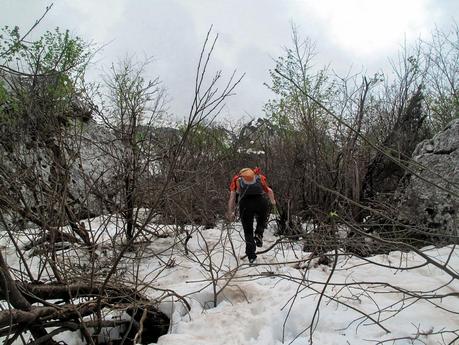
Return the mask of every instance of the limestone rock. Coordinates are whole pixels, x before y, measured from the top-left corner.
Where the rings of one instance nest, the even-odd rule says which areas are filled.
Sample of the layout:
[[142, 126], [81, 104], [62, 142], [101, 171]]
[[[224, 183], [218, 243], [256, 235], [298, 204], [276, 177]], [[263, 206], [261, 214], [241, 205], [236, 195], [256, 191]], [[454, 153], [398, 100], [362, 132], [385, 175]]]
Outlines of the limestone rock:
[[451, 236], [457, 236], [459, 225], [459, 118], [449, 124], [446, 128], [431, 139], [425, 140], [418, 144], [413, 154], [413, 162], [410, 166], [414, 172], [406, 176], [405, 187], [400, 196], [400, 220], [415, 224], [421, 224], [428, 227], [434, 233], [445, 235], [445, 241], [451, 242]]

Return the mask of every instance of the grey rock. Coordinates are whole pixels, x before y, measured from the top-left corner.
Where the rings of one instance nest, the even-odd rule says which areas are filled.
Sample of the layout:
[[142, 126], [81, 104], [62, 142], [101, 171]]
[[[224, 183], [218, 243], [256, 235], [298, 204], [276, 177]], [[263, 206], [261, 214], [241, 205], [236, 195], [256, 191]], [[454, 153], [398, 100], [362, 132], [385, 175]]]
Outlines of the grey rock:
[[444, 235], [447, 242], [459, 242], [458, 238], [454, 239], [459, 233], [458, 229], [459, 225], [459, 118], [449, 124], [446, 128], [431, 139], [425, 140], [418, 144], [413, 154], [413, 161], [409, 168], [415, 173], [409, 173], [405, 178], [405, 186], [401, 192], [399, 198], [400, 220], [415, 224], [420, 224], [425, 226], [433, 233]]
[[75, 199], [73, 206], [75, 214], [82, 218], [89, 216], [99, 215], [111, 211], [109, 206], [117, 192], [114, 183], [116, 180], [116, 167], [117, 163], [114, 158], [117, 154], [120, 145], [111, 131], [92, 120], [82, 126], [82, 133], [76, 133], [76, 140], [81, 141], [76, 149], [76, 158], [70, 168], [70, 175], [72, 180], [70, 184], [70, 191]]

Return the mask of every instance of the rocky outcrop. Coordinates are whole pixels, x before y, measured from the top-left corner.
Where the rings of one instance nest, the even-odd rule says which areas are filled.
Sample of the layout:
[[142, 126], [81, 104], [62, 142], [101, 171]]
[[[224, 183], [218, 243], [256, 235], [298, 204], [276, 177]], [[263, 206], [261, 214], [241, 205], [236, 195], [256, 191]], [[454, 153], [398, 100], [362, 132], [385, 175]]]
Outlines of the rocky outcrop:
[[425, 140], [418, 144], [413, 154], [413, 162], [410, 166], [413, 172], [405, 177], [405, 186], [400, 195], [400, 217], [402, 221], [414, 224], [421, 224], [427, 227], [432, 233], [439, 234], [445, 242], [459, 242], [454, 237], [459, 235], [459, 118], [449, 124], [446, 128], [431, 139]]
[[116, 159], [119, 155], [120, 145], [113, 134], [105, 127], [92, 120], [83, 125], [81, 132], [76, 133], [74, 142], [77, 142], [74, 158], [71, 165], [69, 174], [71, 179], [69, 191], [74, 199], [72, 205], [75, 215], [80, 219], [98, 215], [112, 211], [115, 203], [114, 199], [119, 192], [115, 185], [117, 169], [116, 170], [117, 163]]
[[[114, 131], [92, 120], [84, 124], [80, 132], [75, 135], [75, 139], [78, 143], [74, 161], [70, 168], [71, 183], [70, 191], [74, 199], [74, 212], [80, 219], [107, 213], [117, 212], [125, 206], [121, 204], [125, 187], [125, 173], [123, 163], [126, 158], [127, 149], [123, 147], [121, 140], [116, 136]], [[155, 154], [155, 158], [139, 156], [138, 178], [144, 177], [149, 174], [155, 174], [158, 163], [158, 157], [166, 157], [169, 153], [171, 147], [180, 140], [180, 134], [178, 130], [170, 127], [155, 127], [139, 126], [139, 136], [145, 137], [145, 152], [151, 155]], [[150, 145], [146, 149], [147, 141]]]
[[[112, 182], [116, 180], [115, 171], [116, 163], [109, 153], [114, 151], [117, 145], [112, 134], [106, 129], [94, 121], [83, 122], [77, 121], [65, 129], [65, 139], [50, 138], [46, 143], [29, 147], [23, 143], [12, 146], [14, 150], [9, 151], [0, 149], [0, 155], [2, 178], [0, 185], [0, 208], [5, 219], [9, 222], [16, 218], [16, 223], [29, 227], [34, 225], [45, 228], [53, 228], [64, 224], [71, 224], [76, 230], [78, 220], [99, 215], [108, 212], [112, 203], [110, 198], [115, 190]], [[0, 231], [4, 228], [0, 222]]]

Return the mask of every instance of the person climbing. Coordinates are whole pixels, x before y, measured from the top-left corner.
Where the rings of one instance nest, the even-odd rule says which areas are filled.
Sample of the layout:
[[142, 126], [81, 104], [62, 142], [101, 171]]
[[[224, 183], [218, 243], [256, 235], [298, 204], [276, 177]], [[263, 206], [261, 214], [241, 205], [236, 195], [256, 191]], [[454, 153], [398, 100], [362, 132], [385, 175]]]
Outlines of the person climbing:
[[[276, 208], [276, 203], [273, 190], [268, 186], [266, 177], [262, 175], [260, 169], [243, 168], [232, 179], [230, 185], [230, 194], [228, 202], [228, 206], [227, 217], [229, 221], [234, 221], [235, 217], [235, 209], [238, 198], [239, 212], [243, 228], [246, 245], [246, 254], [251, 265], [256, 261], [256, 247], [262, 247], [263, 243], [263, 234], [266, 227], [271, 208]], [[254, 234], [254, 219], [256, 219], [256, 226]]]

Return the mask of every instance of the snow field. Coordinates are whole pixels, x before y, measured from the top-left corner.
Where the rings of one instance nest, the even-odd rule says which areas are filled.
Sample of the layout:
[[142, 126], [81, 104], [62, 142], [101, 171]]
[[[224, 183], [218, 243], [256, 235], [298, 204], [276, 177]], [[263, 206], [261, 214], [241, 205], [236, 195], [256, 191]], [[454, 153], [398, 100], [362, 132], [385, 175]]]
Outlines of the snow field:
[[[213, 230], [188, 226], [184, 228], [192, 236], [185, 246], [185, 233], [177, 231], [177, 226], [152, 225], [149, 230], [162, 236], [140, 239], [135, 250], [127, 253], [120, 264], [116, 279], [125, 284], [136, 284], [145, 295], [161, 300], [159, 308], [171, 318], [170, 332], [158, 340], [157, 345], [174, 345], [259, 344], [268, 345], [291, 344], [309, 344], [311, 335], [310, 325], [314, 316], [312, 339], [314, 344], [375, 344], [381, 341], [399, 338], [394, 344], [447, 344], [458, 336], [453, 333], [437, 333], [445, 330], [454, 331], [459, 329], [459, 322], [455, 313], [459, 312], [459, 283], [437, 267], [430, 265], [421, 266], [426, 261], [415, 253], [394, 252], [365, 259], [339, 255], [335, 270], [322, 298], [320, 294], [332, 271], [332, 266], [318, 265], [314, 258], [308, 267], [305, 263], [311, 254], [303, 252], [301, 243], [279, 244], [268, 252], [258, 255], [258, 265], [250, 267], [245, 259], [241, 225], [235, 223], [228, 226], [220, 223]], [[117, 253], [116, 245], [122, 242], [119, 219], [99, 217], [86, 222], [86, 228], [91, 229], [99, 244], [97, 262], [91, 262], [83, 250], [73, 247], [61, 252], [62, 264], [71, 269], [89, 272], [92, 264], [99, 273], [109, 267]], [[447, 262], [450, 269], [459, 268], [459, 250], [451, 247], [437, 248], [423, 248], [423, 252], [441, 263]], [[2, 238], [1, 244], [10, 266], [20, 270], [21, 266], [15, 250], [7, 240]], [[279, 239], [273, 235], [273, 228], [267, 228], [262, 250], [267, 249]], [[81, 339], [77, 333], [66, 332], [59, 337], [70, 344], [81, 344]], [[34, 272], [38, 271], [41, 263], [31, 255], [28, 259]], [[441, 294], [452, 294], [447, 297], [422, 300], [417, 296], [428, 293], [432, 298]], [[164, 291], [173, 291], [187, 301], [191, 310], [176, 296], [169, 295]], [[379, 265], [393, 265], [400, 269], [385, 268]], [[313, 315], [320, 300], [319, 313]], [[405, 267], [417, 267], [408, 271]]]

